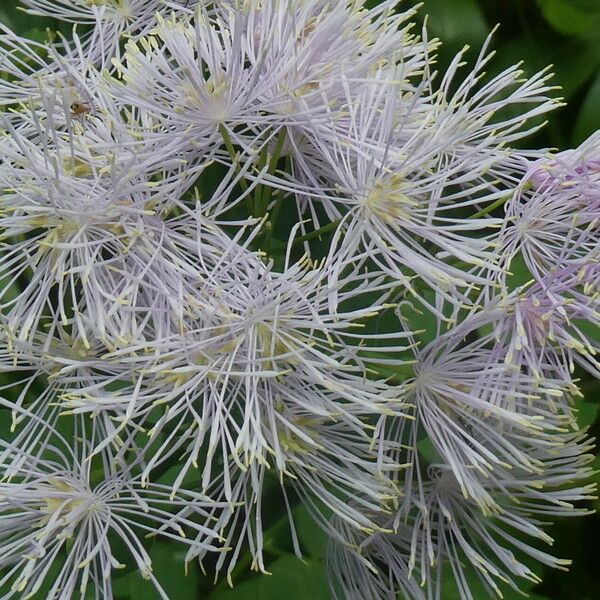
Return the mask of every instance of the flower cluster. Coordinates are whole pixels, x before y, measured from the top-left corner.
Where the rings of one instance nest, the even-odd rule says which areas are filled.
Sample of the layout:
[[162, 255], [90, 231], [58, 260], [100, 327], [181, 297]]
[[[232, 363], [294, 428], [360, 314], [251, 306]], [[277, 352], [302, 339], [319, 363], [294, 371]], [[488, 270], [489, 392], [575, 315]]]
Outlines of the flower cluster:
[[[21, 0], [27, 12], [71, 23], [73, 35], [36, 43], [1, 27], [0, 38], [2, 141], [0, 176], [0, 423], [0, 595], [4, 598], [113, 598], [111, 579], [126, 560], [166, 598], [143, 540], [147, 533], [184, 546], [186, 563], [200, 560], [229, 579], [244, 552], [255, 569], [266, 572], [264, 530], [273, 494], [287, 511], [293, 550], [301, 555], [292, 512], [300, 501], [329, 537], [327, 560], [333, 596], [342, 600], [439, 599], [442, 573], [450, 572], [462, 599], [473, 600], [468, 570], [494, 595], [503, 583], [518, 589], [520, 578], [536, 582], [535, 561], [560, 568], [568, 564], [537, 547], [552, 541], [542, 527], [548, 517], [584, 513], [595, 488], [589, 482], [592, 442], [576, 424], [580, 369], [600, 379], [600, 137], [592, 137], [581, 148], [554, 155], [516, 148], [556, 105], [546, 70], [526, 79], [516, 65], [491, 78], [486, 76], [490, 39], [469, 69], [461, 52], [440, 75], [434, 70], [437, 41], [414, 29], [414, 11], [399, 12], [395, 0], [368, 9], [364, 0], [221, 0]], [[532, 280], [515, 286], [516, 268]]]

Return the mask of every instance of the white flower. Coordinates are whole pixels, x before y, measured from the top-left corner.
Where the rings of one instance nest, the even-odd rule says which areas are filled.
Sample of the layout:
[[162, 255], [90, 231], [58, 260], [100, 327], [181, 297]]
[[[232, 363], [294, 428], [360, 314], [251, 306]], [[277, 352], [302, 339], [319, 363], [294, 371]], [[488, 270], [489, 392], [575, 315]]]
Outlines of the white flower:
[[592, 447], [579, 436], [558, 436], [552, 450], [533, 451], [532, 455], [545, 465], [540, 477], [531, 477], [519, 470], [514, 471], [504, 479], [490, 479], [486, 484], [498, 507], [492, 516], [483, 514], [473, 502], [465, 499], [450, 466], [435, 465], [429, 468], [430, 481], [427, 485], [425, 501], [414, 520], [410, 563], [411, 569], [415, 566], [430, 588], [432, 597], [439, 597], [442, 568], [451, 568], [461, 600], [474, 600], [465, 573], [465, 567], [473, 569], [491, 595], [503, 596], [497, 582], [502, 582], [518, 590], [516, 576], [537, 583], [541, 580], [520, 556], [524, 555], [549, 566], [564, 569], [572, 561], [556, 558], [539, 548], [529, 539], [540, 540], [551, 546], [553, 541], [543, 529], [548, 517], [559, 517], [586, 514], [586, 508], [575, 509], [575, 503], [592, 498], [596, 486], [580, 483], [589, 478], [591, 471], [587, 465], [593, 457], [588, 454]]
[[[340, 254], [351, 256], [361, 248], [368, 249], [376, 266], [395, 278], [413, 294], [418, 294], [411, 280], [415, 274], [445, 300], [456, 307], [471, 302], [470, 293], [474, 287], [494, 287], [501, 271], [497, 237], [502, 220], [485, 215], [508, 198], [516, 181], [514, 173], [524, 169], [525, 159], [517, 152], [509, 152], [507, 146], [528, 132], [520, 130], [523, 124], [552, 108], [555, 104], [545, 96], [549, 90], [544, 72], [522, 83], [518, 69], [512, 68], [485, 84], [479, 84], [480, 72], [489, 59], [486, 43], [475, 66], [455, 92], [450, 92], [462, 54], [455, 58], [438, 91], [433, 91], [433, 76], [426, 65], [421, 71], [409, 62], [381, 68], [357, 90], [344, 77], [340, 82], [346, 91], [345, 118], [331, 117], [330, 135], [312, 140], [313, 147], [305, 153], [301, 181], [295, 188], [314, 216], [315, 205], [322, 204], [330, 221], [340, 220]], [[503, 121], [497, 114], [506, 104], [533, 105], [518, 117]]]
[[393, 530], [390, 517], [386, 515], [378, 515], [387, 531], [367, 535], [349, 527], [335, 516], [329, 524], [335, 533], [329, 535], [325, 560], [331, 590], [335, 600], [396, 600], [399, 592], [403, 598], [414, 600], [424, 600], [429, 597], [419, 584], [421, 583], [409, 566], [413, 533], [412, 529], [408, 524], [402, 523]]
[[[322, 142], [313, 158], [318, 165], [312, 170], [322, 176], [320, 189], [335, 188], [335, 194], [320, 192], [313, 201], [323, 203], [331, 220], [341, 219], [339, 238], [339, 254], [351, 256], [366, 249], [378, 267], [412, 290], [410, 278], [415, 274], [452, 303], [467, 302], [464, 290], [469, 284], [488, 284], [488, 276], [482, 277], [459, 268], [447, 261], [447, 257], [462, 261], [469, 267], [493, 272], [498, 259], [489, 230], [499, 227], [499, 220], [492, 218], [461, 218], [451, 211], [466, 210], [498, 199], [497, 190], [489, 192], [479, 183], [472, 187], [460, 188], [473, 173], [467, 160], [462, 164], [443, 159], [444, 142], [438, 139], [434, 130], [427, 128], [409, 113], [401, 116], [404, 102], [419, 104], [417, 100], [404, 99], [392, 73], [382, 72], [379, 79], [367, 86], [353, 104], [349, 98], [351, 121], [349, 129], [328, 145]], [[450, 194], [444, 191], [451, 186], [458, 188]], [[406, 140], [398, 144], [397, 140], [405, 136]]]
[[[496, 346], [494, 332], [481, 335], [471, 341], [478, 331], [493, 328], [497, 322], [498, 314], [477, 314], [431, 342], [417, 353], [414, 378], [403, 384], [407, 402], [416, 405], [418, 417], [415, 426], [421, 427], [440, 459], [451, 468], [464, 497], [478, 504], [483, 512], [493, 510], [494, 500], [486, 488], [486, 482], [504, 470], [517, 469], [530, 473], [539, 473], [540, 466], [533, 457], [534, 449], [553, 444], [554, 436], [573, 421], [571, 415], [556, 414], [554, 401], [573, 391], [571, 387], [557, 380], [539, 381], [516, 365], [506, 362], [504, 353]], [[522, 448], [522, 439], [528, 439], [530, 446]], [[397, 443], [407, 443], [401, 439], [396, 439]], [[409, 487], [407, 497], [413, 495]]]
[[[372, 528], [372, 523], [343, 499], [361, 489], [366, 507], [375, 510], [390, 497], [389, 472], [398, 467], [387, 459], [377, 422], [381, 415], [403, 416], [406, 406], [395, 389], [369, 366], [381, 361], [393, 365], [402, 361], [385, 358], [388, 353], [405, 349], [407, 333], [387, 334], [388, 346], [375, 347], [380, 336], [362, 333], [362, 322], [385, 307], [381, 300], [351, 309], [338, 309], [367, 292], [384, 297], [388, 286], [370, 275], [364, 275], [349, 263], [337, 287], [328, 286], [328, 272], [341, 266], [328, 261], [316, 268], [306, 258], [278, 273], [247, 255], [241, 265], [248, 270], [243, 277], [226, 268], [207, 277], [195, 301], [196, 321], [189, 321], [185, 330], [138, 347], [134, 345], [112, 352], [110, 359], [138, 361], [139, 381], [120, 390], [109, 409], [127, 429], [150, 428], [144, 477], [151, 477], [154, 469], [175, 455], [183, 457], [175, 490], [190, 470], [200, 470], [202, 490], [219, 485], [223, 499], [233, 506], [240, 500], [243, 507], [233, 509], [222, 525], [230, 527], [229, 520], [248, 523], [253, 513], [259, 514], [264, 476], [269, 468], [313, 502], [335, 512], [355, 527]], [[256, 524], [246, 535], [256, 537], [252, 551], [262, 556], [261, 527]], [[79, 401], [80, 410], [95, 410], [84, 392]], [[228, 542], [237, 548], [243, 536]], [[165, 406], [156, 422], [156, 407]], [[385, 357], [375, 359], [375, 350]]]
[[111, 57], [119, 55], [119, 47], [123, 40], [143, 34], [153, 26], [153, 19], [156, 13], [177, 10], [183, 15], [188, 15], [196, 1], [185, 0], [116, 0], [21, 0], [30, 14], [52, 17], [70, 23], [87, 26], [91, 29], [84, 37], [83, 49], [89, 62], [104, 66], [110, 63]]
[[114, 92], [117, 97], [164, 118], [193, 146], [201, 150], [221, 144], [224, 131], [245, 155], [254, 156], [269, 138], [283, 126], [289, 131], [291, 141], [288, 147], [292, 150], [304, 130], [312, 131], [342, 109], [347, 94], [342, 78], [360, 88], [360, 81], [371, 77], [377, 66], [393, 60], [399, 36], [405, 41], [405, 60], [418, 62], [423, 55], [421, 45], [410, 37], [407, 29], [399, 32], [398, 28], [413, 11], [397, 15], [391, 11], [396, 2], [388, 1], [372, 10], [362, 9], [362, 2], [341, 2], [334, 5], [317, 0], [301, 3], [253, 0], [242, 4], [222, 2], [215, 5], [214, 12], [204, 7], [197, 9], [193, 20], [157, 17], [157, 25], [150, 35], [127, 44], [122, 63], [116, 70], [121, 82], [115, 82]]
[[[554, 105], [545, 71], [526, 79], [516, 65], [486, 80], [489, 38], [471, 70], [461, 77], [462, 51], [439, 78], [434, 71], [436, 42], [412, 33], [411, 10], [399, 13], [393, 0], [369, 10], [366, 0], [222, 0], [22, 0], [28, 12], [73, 23], [73, 38], [31, 43], [0, 25], [0, 104], [4, 106], [0, 176], [0, 406], [13, 422], [0, 450], [0, 597], [27, 599], [47, 590], [48, 597], [112, 598], [111, 579], [123, 546], [137, 568], [165, 598], [140, 535], [160, 535], [186, 547], [186, 562], [210, 556], [214, 574], [225, 573], [229, 581], [246, 548], [254, 569], [266, 572], [265, 532], [272, 490], [278, 491], [296, 555], [301, 556], [290, 492], [328, 536], [332, 592], [340, 600], [439, 599], [444, 566], [449, 564], [462, 600], [474, 600], [465, 573], [473, 567], [489, 592], [499, 594], [498, 580], [517, 589], [517, 577], [537, 581], [522, 553], [549, 566], [565, 566], [526, 539], [551, 543], [542, 526], [546, 517], [582, 513], [574, 503], [591, 498], [588, 433], [575, 432], [576, 364], [600, 378], [598, 241], [600, 160], [597, 135], [576, 150], [540, 159], [541, 152], [512, 149]], [[510, 263], [521, 252], [535, 282], [508, 292]], [[421, 304], [436, 316], [430, 331], [415, 331], [400, 309]]]
[[246, 129], [246, 123], [259, 118], [257, 100], [262, 90], [270, 84], [269, 80], [277, 77], [277, 70], [270, 72], [264, 71], [261, 63], [250, 60], [241, 12], [225, 6], [222, 18], [214, 19], [204, 10], [198, 10], [194, 23], [173, 17], [165, 19], [158, 16], [156, 26], [150, 35], [127, 43], [122, 63], [116, 70], [120, 80], [114, 83], [114, 94], [121, 100], [167, 120], [168, 128], [186, 139], [191, 147], [203, 153], [222, 143], [219, 126], [224, 125], [238, 143], [240, 137], [232, 131], [237, 124]]
[[[217, 551], [218, 534], [193, 520], [195, 516], [205, 519], [214, 505], [204, 496], [191, 492], [172, 493], [167, 485], [152, 484], [142, 487], [139, 479], [128, 472], [112, 472], [100, 467], [101, 473], [93, 469], [85, 450], [86, 444], [69, 444], [57, 434], [49, 433], [43, 443], [44, 458], [27, 455], [10, 443], [0, 442], [3, 453], [0, 489], [0, 539], [2, 546], [0, 588], [5, 588], [5, 598], [33, 598], [43, 584], [49, 586], [48, 597], [59, 595], [67, 599], [78, 593], [84, 596], [88, 588], [93, 588], [93, 597], [97, 599], [111, 598], [111, 572], [124, 566], [115, 556], [110, 540], [120, 540], [143, 576], [154, 584], [161, 598], [168, 598], [153, 573], [151, 559], [141, 541], [141, 534], [161, 535], [187, 545], [200, 545]], [[183, 527], [199, 535], [194, 541], [189, 541], [185, 536]], [[49, 570], [56, 563], [58, 568], [50, 581]]]
[[533, 162], [506, 208], [506, 219], [503, 235], [504, 252], [508, 260], [520, 252], [530, 273], [538, 280], [558, 269], [586, 261], [597, 261], [600, 240], [600, 134], [592, 136], [577, 149], [564, 152]]
[[[47, 46], [34, 41], [22, 38], [0, 23], [0, 61], [1, 69], [8, 77], [2, 79], [0, 86], [1, 93], [0, 104], [4, 106], [27, 101], [36, 93], [35, 77], [40, 76], [40, 72], [53, 70], [48, 61], [44, 58], [48, 51]], [[57, 69], [59, 65], [53, 64], [52, 66]]]
[[[168, 156], [169, 150], [149, 141], [146, 146], [131, 136], [131, 131], [117, 113], [105, 112], [84, 125], [75, 122], [67, 115], [68, 126], [64, 132], [48, 116], [61, 105], [50, 97], [51, 109], [43, 121], [33, 113], [30, 127], [23, 131], [8, 125], [8, 135], [4, 135], [4, 153], [0, 171], [0, 185], [3, 189], [0, 205], [0, 233], [4, 242], [0, 278], [6, 282], [1, 296], [8, 326], [22, 341], [32, 336], [41, 324], [59, 321], [64, 325], [75, 321], [83, 337], [93, 321], [101, 338], [105, 335], [109, 315], [124, 304], [134, 307], [137, 290], [144, 288], [156, 298], [157, 288], [168, 295], [167, 285], [175, 285], [175, 293], [182, 293], [182, 281], [174, 281], [176, 273], [192, 270], [179, 247], [177, 225], [167, 225], [160, 217], [177, 205], [195, 173], [185, 170], [185, 160]], [[15, 298], [6, 296], [12, 284], [23, 277], [29, 278], [23, 289]], [[50, 299], [55, 291], [58, 297], [58, 303]], [[196, 242], [185, 242], [195, 250]]]
[[432, 465], [421, 475], [424, 479], [422, 498], [410, 505], [409, 513], [400, 512], [396, 515], [378, 515], [382, 530], [371, 535], [364, 535], [352, 530], [335, 518], [330, 524], [338, 533], [330, 536], [327, 553], [332, 590], [345, 600], [361, 600], [366, 597], [382, 600], [394, 600], [400, 590], [407, 599], [441, 598], [443, 573], [450, 569], [461, 599], [470, 600], [474, 598], [466, 573], [474, 572], [491, 595], [502, 597], [500, 582], [518, 591], [517, 576], [538, 584], [539, 579], [523, 556], [552, 567], [564, 569], [570, 564], [570, 560], [558, 559], [538, 548], [537, 540], [551, 546], [552, 540], [544, 530], [548, 518], [587, 514], [587, 508], [575, 508], [575, 503], [594, 498], [595, 485], [583, 483], [589, 479], [592, 445], [580, 434], [557, 435], [556, 442], [547, 448], [530, 449], [532, 458], [539, 460], [543, 467], [538, 476], [532, 476], [520, 469], [508, 471], [501, 477], [491, 477], [483, 482], [495, 505], [493, 513], [483, 513], [477, 503], [464, 496], [461, 485], [449, 465]]

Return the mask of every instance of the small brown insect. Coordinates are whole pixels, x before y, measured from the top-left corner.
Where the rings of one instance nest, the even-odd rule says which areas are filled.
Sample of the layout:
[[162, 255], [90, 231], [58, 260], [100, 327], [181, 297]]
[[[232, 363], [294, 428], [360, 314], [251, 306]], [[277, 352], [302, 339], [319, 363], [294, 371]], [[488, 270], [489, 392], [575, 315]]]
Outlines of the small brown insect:
[[91, 103], [78, 101], [74, 102], [70, 105], [71, 116], [75, 118], [81, 118], [90, 113], [92, 109]]

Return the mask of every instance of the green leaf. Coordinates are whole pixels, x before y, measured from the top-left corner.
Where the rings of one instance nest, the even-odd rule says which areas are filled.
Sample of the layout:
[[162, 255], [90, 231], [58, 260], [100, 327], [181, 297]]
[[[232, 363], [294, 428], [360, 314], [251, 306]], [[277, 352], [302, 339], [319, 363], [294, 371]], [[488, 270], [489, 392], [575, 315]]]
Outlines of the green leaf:
[[446, 0], [426, 0], [422, 12], [429, 15], [428, 25], [432, 32], [440, 38], [444, 44], [457, 50], [465, 44], [480, 45], [489, 33], [489, 29], [482, 11], [476, 0], [454, 0], [450, 2]]
[[578, 35], [586, 32], [600, 25], [600, 4], [595, 0], [538, 0], [538, 4], [545, 19], [555, 30], [563, 34], [570, 35]]
[[578, 145], [593, 133], [600, 128], [600, 72], [590, 88], [584, 101], [575, 125], [573, 140], [573, 145]]
[[285, 597], [295, 600], [331, 600], [324, 568], [321, 562], [313, 559], [306, 561], [301, 561], [291, 554], [287, 554], [273, 562], [269, 567], [270, 575], [262, 574], [243, 582], [234, 588], [218, 592], [210, 596], [210, 600], [280, 600]]
[[294, 519], [294, 523], [303, 553], [309, 557], [318, 558], [322, 558], [324, 554], [326, 542], [326, 536], [322, 529], [317, 525], [308, 512], [304, 505], [299, 505], [294, 511], [293, 515]]
[[301, 561], [292, 555], [286, 555], [276, 560], [269, 568], [272, 575], [260, 578], [259, 592], [262, 599], [267, 600], [278, 600], [289, 596], [290, 591], [294, 590], [294, 600], [330, 600], [330, 595], [324, 568], [321, 562], [312, 559], [305, 562]]
[[427, 463], [432, 464], [443, 462], [438, 452], [430, 438], [426, 434], [425, 432], [422, 432], [423, 437], [418, 441], [417, 446], [419, 456], [427, 462]]
[[[501, 588], [503, 600], [549, 600], [546, 598], [535, 594], [528, 591], [532, 584], [526, 581], [520, 581], [520, 588], [527, 593], [518, 592], [500, 583], [499, 587]], [[456, 586], [456, 584], [451, 570], [447, 564], [444, 573], [440, 598], [444, 600], [461, 600], [461, 596]], [[465, 569], [465, 578], [474, 597], [477, 600], [490, 597], [473, 568]]]
[[249, 580], [243, 581], [232, 588], [216, 592], [209, 596], [210, 600], [260, 600], [260, 596], [258, 595], [259, 581], [258, 582], [259, 575]]
[[[551, 64], [554, 76], [550, 83], [562, 87], [555, 95], [569, 99], [579, 91], [584, 84], [590, 80], [600, 65], [600, 47], [597, 40], [589, 38], [581, 39], [577, 38], [565, 39], [538, 24], [530, 31], [500, 44], [494, 44], [496, 54], [489, 72], [495, 72], [502, 68], [506, 68], [524, 59], [523, 68], [529, 76]], [[551, 121], [557, 120], [557, 114], [551, 117]]]
[[594, 402], [584, 402], [578, 402], [576, 415], [578, 424], [580, 428], [591, 426], [596, 422], [600, 408], [600, 403]]
[[510, 273], [507, 279], [507, 286], [509, 291], [513, 291], [519, 287], [523, 286], [531, 282], [532, 276], [529, 271], [521, 254], [517, 254], [512, 260], [509, 269]]
[[[192, 599], [197, 597], [197, 591], [199, 583], [199, 574], [195, 564], [190, 564], [186, 575], [184, 564], [186, 549], [172, 542], [159, 540], [155, 542], [148, 550], [152, 560], [153, 572], [168, 596], [174, 600], [181, 599]], [[118, 600], [137, 600], [142, 598], [146, 600], [159, 600], [160, 596], [151, 582], [144, 580], [136, 569], [122, 577], [113, 580], [114, 597]]]
[[35, 28], [43, 32], [47, 25], [51, 24], [52, 20], [41, 17], [30, 15], [21, 10], [17, 10], [17, 6], [23, 7], [17, 0], [4, 0], [0, 6], [0, 22], [9, 27], [19, 34], [23, 35], [26, 32]]

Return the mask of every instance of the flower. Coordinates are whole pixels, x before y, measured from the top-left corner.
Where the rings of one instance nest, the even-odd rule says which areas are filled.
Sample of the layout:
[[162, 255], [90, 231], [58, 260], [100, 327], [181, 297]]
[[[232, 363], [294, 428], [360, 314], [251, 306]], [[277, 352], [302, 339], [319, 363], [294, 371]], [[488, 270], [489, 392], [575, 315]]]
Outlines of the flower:
[[564, 386], [574, 390], [577, 386], [571, 381], [576, 363], [597, 377], [600, 373], [597, 357], [599, 339], [594, 333], [600, 322], [596, 284], [598, 265], [594, 263], [582, 266], [575, 264], [556, 270], [530, 285], [521, 287], [504, 299], [498, 300], [497, 305], [503, 313], [496, 325], [497, 346], [502, 348], [506, 363], [532, 374], [535, 380], [534, 385], [547, 385], [553, 381], [558, 382], [558, 387]]
[[365, 598], [376, 600], [395, 600], [400, 592], [403, 598], [419, 600], [423, 600], [428, 597], [409, 566], [413, 533], [411, 527], [403, 522], [392, 531], [390, 516], [380, 515], [385, 531], [367, 535], [349, 527], [334, 516], [330, 524], [334, 533], [328, 537], [326, 556], [327, 572], [333, 597], [337, 600], [359, 600]]
[[[91, 583], [95, 599], [112, 597], [111, 572], [124, 566], [117, 557], [113, 546], [118, 539], [143, 576], [154, 584], [161, 598], [168, 598], [152, 571], [152, 562], [140, 539], [140, 533], [148, 532], [188, 545], [202, 544], [208, 548], [217, 550], [218, 534], [193, 520], [194, 514], [205, 518], [214, 503], [198, 493], [181, 491], [174, 496], [168, 486], [158, 484], [140, 485], [140, 479], [127, 471], [112, 472], [105, 462], [101, 476], [92, 468], [86, 443], [70, 445], [59, 433], [49, 430], [40, 449], [44, 456], [28, 455], [9, 442], [1, 441], [3, 461], [1, 466], [2, 480], [0, 484], [0, 513], [3, 525], [0, 535], [3, 551], [0, 563], [3, 573], [0, 579], [0, 587], [11, 586], [5, 597], [33, 598], [43, 585], [47, 585], [49, 597], [58, 593], [68, 598], [79, 591], [83, 596]], [[191, 542], [185, 537], [183, 528], [194, 531], [204, 537]], [[51, 582], [48, 574], [53, 564], [60, 565]]]
[[[441, 299], [456, 308], [473, 302], [472, 289], [494, 287], [503, 268], [498, 250], [498, 232], [502, 221], [487, 214], [510, 196], [516, 171], [520, 170], [528, 153], [507, 152], [507, 146], [528, 132], [520, 130], [524, 123], [551, 109], [556, 103], [548, 99], [547, 73], [539, 73], [530, 80], [521, 81], [519, 72], [514, 66], [478, 89], [479, 73], [490, 58], [486, 55], [488, 39], [473, 69], [458, 86], [458, 91], [450, 92], [462, 55], [457, 56], [436, 92], [432, 91], [434, 78], [425, 59], [424, 64], [398, 61], [398, 65], [382, 67], [358, 90], [343, 79], [348, 117], [339, 120], [332, 114], [331, 134], [315, 140], [304, 159], [307, 181], [296, 186], [313, 216], [316, 212], [315, 205], [322, 205], [329, 219], [339, 223], [339, 254], [349, 256], [361, 249], [367, 249], [377, 267], [396, 279], [410, 293], [440, 317], [445, 313], [415, 290], [413, 279], [417, 277]], [[517, 119], [502, 120], [497, 114], [505, 104], [532, 105]]]
[[[461, 171], [471, 174], [470, 165], [439, 164], [442, 146], [421, 123], [410, 115], [398, 118], [405, 103], [418, 107], [418, 100], [404, 99], [392, 76], [383, 71], [380, 79], [364, 89], [351, 108], [352, 122], [349, 130], [327, 145], [321, 144], [315, 156], [315, 172], [322, 175], [321, 189], [335, 187], [335, 193], [312, 200], [322, 202], [331, 220], [341, 219], [338, 251], [341, 256], [351, 256], [365, 250], [379, 268], [415, 293], [410, 279], [414, 274], [451, 303], [468, 302], [464, 289], [471, 284], [488, 284], [488, 279], [458, 268], [444, 259], [449, 256], [475, 267], [494, 272], [498, 258], [493, 247], [493, 237], [484, 233], [500, 224], [495, 218], [459, 219], [451, 214], [452, 209], [468, 209], [488, 201], [484, 196], [470, 197], [474, 188], [467, 188], [444, 198], [444, 188], [454, 183], [458, 185]], [[369, 124], [377, 120], [377, 129], [370, 140]], [[408, 139], [397, 144], [401, 136]], [[491, 200], [497, 197], [494, 190]]]
[[449, 567], [461, 599], [473, 599], [472, 581], [466, 577], [466, 568], [472, 569], [490, 594], [503, 597], [498, 581], [518, 590], [516, 576], [538, 584], [540, 580], [522, 555], [552, 567], [564, 569], [571, 561], [556, 558], [538, 548], [535, 539], [551, 545], [553, 540], [542, 530], [548, 516], [559, 517], [586, 514], [586, 508], [575, 508], [575, 503], [594, 498], [595, 485], [582, 483], [589, 479], [592, 444], [581, 434], [558, 435], [552, 447], [534, 449], [531, 455], [544, 464], [539, 476], [532, 477], [521, 469], [506, 471], [504, 476], [486, 479], [483, 484], [494, 499], [496, 509], [490, 514], [483, 513], [476, 502], [465, 497], [460, 483], [448, 464], [433, 464], [428, 467], [422, 498], [414, 502], [407, 516], [402, 512], [391, 516], [381, 514], [382, 530], [368, 536], [349, 529], [335, 519], [332, 524], [339, 534], [331, 537], [326, 551], [333, 591], [341, 590], [339, 598], [355, 600], [366, 597], [384, 600], [392, 600], [400, 590], [406, 598], [415, 599], [438, 597], [441, 592], [442, 572]]
[[[140, 535], [160, 536], [185, 547], [185, 563], [210, 557], [213, 572], [230, 581], [245, 552], [253, 569], [267, 572], [266, 526], [272, 493], [278, 493], [296, 556], [301, 556], [292, 500], [296, 498], [329, 539], [328, 561], [333, 596], [347, 600], [439, 597], [447, 564], [463, 600], [474, 598], [466, 570], [474, 570], [489, 593], [500, 593], [499, 580], [517, 589], [519, 578], [538, 581], [523, 555], [558, 568], [567, 564], [538, 549], [545, 517], [585, 513], [576, 503], [591, 499], [590, 441], [575, 421], [576, 365], [599, 378], [598, 135], [575, 150], [555, 155], [513, 148], [554, 105], [546, 70], [525, 79], [516, 65], [485, 81], [489, 37], [471, 69], [460, 78], [463, 50], [439, 78], [434, 71], [436, 42], [412, 32], [412, 10], [398, 12], [394, 0], [369, 9], [366, 0], [222, 0], [23, 0], [28, 11], [74, 24], [73, 36], [32, 43], [1, 26], [0, 43], [3, 150], [0, 171], [0, 406], [12, 420], [0, 448], [0, 596], [30, 598], [49, 588], [48, 596], [112, 598], [111, 578], [126, 554], [166, 600]], [[513, 290], [512, 270], [521, 256], [534, 281]], [[401, 312], [408, 304], [417, 316], [419, 303], [431, 314], [410, 320]]]
[[527, 372], [523, 372], [504, 361], [504, 357], [493, 345], [493, 333], [465, 343], [465, 338], [484, 324], [494, 321], [487, 316], [481, 319], [478, 315], [440, 336], [418, 351], [414, 368], [415, 376], [402, 385], [406, 400], [417, 407], [417, 420], [414, 425], [421, 427], [441, 460], [451, 468], [464, 497], [477, 503], [483, 512], [493, 510], [494, 500], [486, 490], [486, 481], [505, 469], [521, 469], [526, 472], [535, 473], [539, 467], [532, 458], [532, 451], [524, 451], [521, 446], [523, 437], [527, 438], [533, 447], [545, 447], [565, 424], [564, 419], [549, 408], [548, 403], [555, 394], [553, 382], [534, 380]]
[[[361, 489], [368, 507], [375, 511], [390, 495], [389, 471], [398, 467], [386, 458], [386, 449], [373, 453], [380, 443], [376, 420], [382, 415], [396, 415], [401, 419], [406, 407], [393, 388], [375, 371], [367, 378], [375, 350], [385, 354], [406, 348], [404, 331], [386, 336], [392, 345], [376, 348], [377, 337], [362, 333], [362, 322], [386, 306], [381, 301], [350, 309], [336, 309], [358, 299], [366, 291], [385, 297], [388, 286], [348, 264], [337, 288], [328, 286], [328, 272], [341, 266], [328, 260], [316, 267], [305, 257], [279, 273], [255, 258], [241, 264], [249, 271], [232, 277], [229, 267], [207, 279], [206, 295], [195, 297], [195, 318], [181, 331], [154, 341], [147, 340], [142, 347], [130, 346], [111, 353], [111, 360], [138, 356], [140, 380], [119, 390], [116, 420], [131, 429], [148, 428], [149, 439], [143, 450], [148, 457], [143, 477], [149, 479], [155, 469], [175, 455], [181, 456], [181, 468], [172, 489], [176, 489], [188, 472], [199, 470], [202, 490], [220, 488], [220, 498], [233, 508], [222, 520], [228, 542], [235, 549], [227, 569], [230, 574], [245, 535], [249, 536], [255, 561], [262, 566], [261, 496], [267, 471], [272, 470], [280, 480], [288, 482], [311, 502], [333, 511], [357, 528], [374, 527], [366, 517], [343, 499]], [[79, 406], [95, 409], [83, 393]], [[165, 407], [155, 422], [157, 407]]]
[[508, 259], [520, 252], [531, 274], [539, 281], [552, 272], [586, 261], [594, 261], [598, 259], [600, 203], [600, 136], [593, 135], [577, 149], [563, 152], [551, 157], [540, 159], [532, 163], [518, 188], [506, 207], [506, 222], [503, 233], [504, 251]]
[[474, 503], [465, 500], [450, 466], [433, 466], [429, 468], [430, 482], [427, 486], [426, 499], [415, 521], [409, 566], [418, 565], [423, 580], [427, 580], [434, 596], [440, 584], [440, 573], [446, 561], [450, 564], [461, 599], [473, 598], [462, 561], [471, 566], [490, 594], [502, 596], [496, 581], [500, 581], [517, 590], [516, 576], [538, 583], [540, 579], [519, 556], [526, 555], [539, 562], [555, 568], [565, 568], [571, 561], [555, 558], [528, 542], [527, 538], [538, 539], [551, 546], [552, 540], [543, 530], [538, 515], [545, 520], [550, 516], [570, 516], [586, 513], [586, 508], [576, 509], [574, 503], [593, 498], [594, 486], [579, 483], [589, 478], [590, 469], [586, 466], [593, 457], [587, 453], [593, 448], [578, 435], [558, 437], [551, 450], [535, 450], [532, 455], [543, 460], [544, 468], [539, 477], [531, 477], [517, 469], [504, 479], [491, 479], [485, 484], [496, 501], [498, 508], [492, 515], [483, 515]]
[[[183, 293], [179, 274], [190, 268], [180, 247], [177, 221], [167, 225], [161, 217], [178, 204], [178, 199], [189, 186], [193, 173], [185, 170], [185, 161], [158, 155], [150, 140], [145, 148], [132, 138], [132, 129], [118, 114], [107, 110], [102, 119], [96, 118], [84, 127], [73, 123], [68, 113], [66, 132], [49, 118], [41, 120], [34, 111], [30, 127], [39, 132], [34, 136], [8, 124], [0, 173], [0, 185], [4, 192], [0, 201], [0, 228], [4, 250], [0, 279], [7, 283], [0, 295], [8, 326], [22, 341], [33, 335], [41, 323], [77, 323], [78, 333], [86, 340], [93, 322], [101, 338], [105, 336], [108, 316], [137, 297], [152, 293], [155, 302], [157, 286], [164, 294]], [[13, 298], [5, 295], [13, 283], [23, 277], [29, 278], [23, 290]], [[61, 102], [51, 96], [47, 115], [58, 109]], [[171, 282], [177, 292], [165, 289]], [[51, 300], [56, 291], [59, 304]]]
[[111, 57], [119, 55], [121, 40], [141, 35], [153, 25], [153, 18], [156, 13], [177, 10], [183, 15], [188, 15], [192, 7], [189, 0], [170, 0], [166, 2], [162, 0], [21, 0], [30, 14], [51, 17], [66, 22], [91, 27], [84, 39], [83, 49], [89, 62], [103, 66], [110, 64]]
[[404, 38], [406, 60], [423, 55], [421, 45], [408, 34], [408, 29], [399, 32], [398, 28], [414, 11], [395, 15], [392, 9], [398, 2], [388, 0], [370, 11], [363, 8], [364, 2], [341, 2], [334, 5], [317, 0], [297, 4], [274, 1], [260, 2], [253, 0], [244, 4], [221, 2], [210, 8], [198, 7], [192, 21], [173, 15], [167, 19], [157, 15], [156, 26], [149, 35], [128, 43], [113, 86], [115, 96], [164, 119], [193, 147], [202, 151], [222, 144], [223, 135], [240, 149], [240, 162], [251, 159], [256, 161], [262, 147], [275, 137], [282, 127], [289, 132], [287, 149], [292, 151], [305, 131], [314, 132], [329, 116], [343, 112], [347, 82], [355, 82], [355, 87], [371, 77], [374, 65], [392, 60], [399, 36]]

